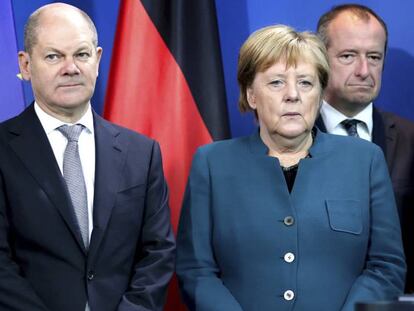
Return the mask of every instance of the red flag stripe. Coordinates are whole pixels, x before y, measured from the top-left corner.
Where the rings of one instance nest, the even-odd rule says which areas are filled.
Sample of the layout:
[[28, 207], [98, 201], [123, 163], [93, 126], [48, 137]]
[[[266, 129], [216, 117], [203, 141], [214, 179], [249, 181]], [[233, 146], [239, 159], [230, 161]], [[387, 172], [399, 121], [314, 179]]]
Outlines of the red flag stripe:
[[[228, 136], [227, 114], [219, 49], [216, 20], [214, 16], [205, 16], [215, 12], [214, 0], [206, 0], [195, 3], [179, 0], [168, 2], [143, 2], [136, 0], [122, 0], [121, 2], [107, 91], [104, 116], [109, 120], [147, 135], [159, 141], [162, 149], [164, 170], [170, 190], [170, 205], [173, 228], [177, 229], [182, 200], [193, 154], [198, 146], [212, 142], [212, 134], [217, 140]], [[166, 310], [176, 311], [186, 310], [179, 300], [177, 284], [175, 280], [171, 284]], [[201, 50], [197, 47], [198, 43], [194, 39], [202, 38], [206, 33], [211, 35]], [[198, 16], [205, 18], [202, 23]], [[200, 21], [200, 26], [193, 23]]]
[[166, 177], [170, 190], [170, 206], [172, 213], [172, 222], [175, 229], [178, 223], [179, 213], [192, 155], [197, 147], [212, 141], [211, 137], [197, 109], [191, 92], [180, 68], [139, 0], [126, 0], [121, 2], [118, 25], [113, 54], [104, 115], [109, 120], [152, 137], [159, 141], [162, 149]]

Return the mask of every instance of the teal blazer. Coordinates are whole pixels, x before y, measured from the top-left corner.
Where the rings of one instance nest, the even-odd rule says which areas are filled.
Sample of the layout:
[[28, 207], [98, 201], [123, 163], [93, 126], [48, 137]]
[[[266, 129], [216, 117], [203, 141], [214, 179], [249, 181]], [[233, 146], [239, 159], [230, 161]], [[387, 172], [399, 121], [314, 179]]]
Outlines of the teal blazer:
[[278, 159], [267, 156], [268, 150], [257, 133], [251, 136], [214, 143], [200, 148], [194, 157], [183, 205], [178, 233], [177, 273], [183, 297], [190, 310], [205, 311], [267, 310], [320, 311], [354, 311], [354, 302], [393, 299], [404, 290], [405, 264], [399, 222], [391, 184], [383, 154], [378, 146], [360, 139], [331, 135], [317, 131], [310, 153], [310, 158], [301, 159], [293, 190], [289, 193]]

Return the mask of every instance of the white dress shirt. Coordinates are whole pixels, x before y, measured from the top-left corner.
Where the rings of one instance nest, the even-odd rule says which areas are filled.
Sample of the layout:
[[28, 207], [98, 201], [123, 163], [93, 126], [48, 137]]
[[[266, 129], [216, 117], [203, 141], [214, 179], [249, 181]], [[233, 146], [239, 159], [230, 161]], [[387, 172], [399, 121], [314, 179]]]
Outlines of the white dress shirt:
[[[320, 112], [325, 125], [326, 129], [328, 133], [346, 136], [348, 135], [347, 132], [341, 123], [343, 121], [350, 118], [343, 114], [327, 103], [328, 102], [323, 101]], [[372, 141], [372, 137], [373, 121], [372, 117], [373, 113], [373, 104], [371, 103], [360, 112], [352, 118], [361, 121], [361, 122], [357, 124], [357, 131], [360, 138], [370, 141]]]
[[[95, 143], [93, 117], [91, 107], [89, 103], [88, 110], [76, 124], [81, 124], [85, 127], [80, 134], [78, 144], [81, 163], [86, 186], [88, 209], [89, 235], [89, 240], [90, 240], [93, 227], [93, 209], [94, 189], [95, 167]], [[67, 139], [57, 128], [65, 124], [72, 125], [72, 124], [65, 123], [53, 117], [42, 110], [39, 105], [35, 102], [34, 107], [36, 113], [47, 136], [53, 151], [56, 160], [62, 174], [63, 176], [63, 161], [64, 153], [67, 143]]]

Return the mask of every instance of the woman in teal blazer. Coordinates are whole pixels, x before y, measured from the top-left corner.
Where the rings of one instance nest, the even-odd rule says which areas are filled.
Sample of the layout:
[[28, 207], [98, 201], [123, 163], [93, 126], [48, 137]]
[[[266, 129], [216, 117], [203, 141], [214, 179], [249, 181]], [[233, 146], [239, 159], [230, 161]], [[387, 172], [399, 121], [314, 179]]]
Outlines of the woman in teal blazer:
[[354, 302], [393, 299], [403, 291], [405, 268], [398, 217], [384, 156], [377, 146], [357, 138], [336, 136], [323, 133], [313, 127], [328, 78], [329, 67], [323, 45], [315, 35], [308, 33], [299, 33], [286, 26], [272, 26], [260, 30], [250, 36], [240, 50], [238, 79], [241, 89], [240, 107], [242, 111], [253, 110], [260, 126], [258, 132], [250, 136], [211, 144], [199, 149], [194, 158], [187, 187], [178, 231], [177, 272], [182, 293], [189, 310], [210, 311], [260, 310], [329, 311], [354, 311]]

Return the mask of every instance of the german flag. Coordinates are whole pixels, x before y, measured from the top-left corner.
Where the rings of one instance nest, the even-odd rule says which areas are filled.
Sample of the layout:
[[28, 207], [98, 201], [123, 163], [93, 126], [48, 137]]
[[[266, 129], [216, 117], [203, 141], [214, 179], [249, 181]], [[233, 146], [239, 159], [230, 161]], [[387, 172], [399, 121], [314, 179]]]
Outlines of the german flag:
[[[164, 170], [170, 190], [170, 204], [173, 228], [177, 229], [182, 200], [193, 154], [198, 146], [229, 137], [228, 117], [215, 6], [215, 0], [121, 0], [105, 104], [104, 117], [111, 121], [144, 134], [157, 140], [160, 144], [163, 156]], [[177, 311], [186, 309], [178, 303], [178, 298], [170, 295], [166, 310]]]

